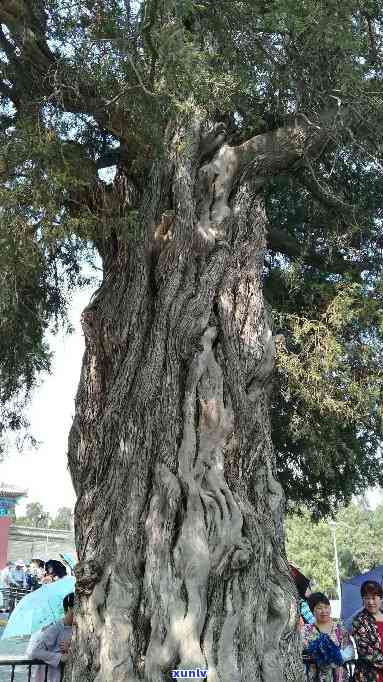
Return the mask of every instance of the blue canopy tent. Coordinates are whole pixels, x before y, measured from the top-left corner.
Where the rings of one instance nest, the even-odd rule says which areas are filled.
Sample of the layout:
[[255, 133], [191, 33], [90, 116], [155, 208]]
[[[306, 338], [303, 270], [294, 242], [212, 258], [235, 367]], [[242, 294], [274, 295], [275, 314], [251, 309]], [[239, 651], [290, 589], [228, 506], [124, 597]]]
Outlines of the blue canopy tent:
[[363, 582], [367, 580], [374, 580], [383, 586], [383, 564], [367, 572], [356, 576], [348, 580], [342, 581], [341, 586], [341, 617], [347, 629], [351, 630], [352, 621], [356, 614], [361, 610], [363, 605], [360, 593], [360, 588]]

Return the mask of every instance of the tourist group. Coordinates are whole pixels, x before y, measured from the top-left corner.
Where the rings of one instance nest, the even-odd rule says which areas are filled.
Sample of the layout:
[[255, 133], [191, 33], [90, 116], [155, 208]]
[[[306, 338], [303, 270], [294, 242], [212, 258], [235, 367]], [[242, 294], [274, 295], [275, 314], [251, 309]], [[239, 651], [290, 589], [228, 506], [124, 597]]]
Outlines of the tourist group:
[[310, 582], [296, 567], [290, 566], [300, 599], [300, 614], [303, 656], [306, 666], [307, 682], [383, 682], [383, 619], [382, 604], [383, 590], [381, 584], [373, 580], [365, 580], [361, 586], [362, 609], [354, 617], [348, 629], [339, 621], [332, 618], [330, 601], [324, 593], [311, 591]]

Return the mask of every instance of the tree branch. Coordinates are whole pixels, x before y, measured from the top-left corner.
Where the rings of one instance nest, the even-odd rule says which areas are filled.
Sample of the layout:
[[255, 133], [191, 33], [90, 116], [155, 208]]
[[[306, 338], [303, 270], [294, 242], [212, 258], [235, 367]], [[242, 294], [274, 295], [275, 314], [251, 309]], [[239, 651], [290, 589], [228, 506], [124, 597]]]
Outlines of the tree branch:
[[256, 170], [257, 176], [264, 177], [276, 174], [288, 169], [307, 158], [319, 157], [329, 144], [334, 141], [336, 124], [338, 116], [338, 110], [333, 109], [323, 113], [318, 122], [312, 122], [303, 114], [296, 117], [293, 124], [255, 136], [238, 147], [236, 153], [238, 160], [238, 167], [237, 171], [239, 174], [247, 170], [249, 166]]
[[236, 179], [245, 173], [250, 174], [254, 177], [256, 186], [260, 189], [264, 186], [267, 177], [294, 168], [309, 156], [319, 156], [333, 138], [328, 124], [333, 122], [334, 113], [331, 120], [328, 114], [322, 126], [310, 121], [305, 117], [298, 123], [298, 116], [292, 125], [281, 128], [258, 135], [238, 146], [233, 147], [226, 145], [219, 149], [211, 162], [204, 167], [204, 174], [211, 185], [211, 191], [214, 203], [210, 212], [210, 217], [216, 226], [222, 224], [230, 215], [229, 197]]
[[297, 176], [298, 180], [308, 189], [314, 198], [327, 207], [336, 211], [349, 214], [354, 214], [356, 210], [356, 207], [346, 203], [340, 197], [335, 195], [326, 187], [319, 182], [310, 164], [306, 164], [304, 168], [298, 171]]
[[[108, 103], [106, 99], [100, 96], [91, 84], [78, 80], [78, 74], [63, 57], [59, 57], [50, 50], [45, 36], [46, 18], [42, 3], [37, 2], [32, 5], [26, 0], [18, 0], [16, 12], [13, 0], [3, 0], [0, 6], [0, 23], [6, 26], [10, 36], [9, 40], [0, 26], [0, 47], [8, 58], [8, 64], [2, 64], [3, 76], [13, 84], [13, 89], [18, 98], [18, 108], [28, 108], [32, 100], [38, 105], [53, 101], [62, 110], [77, 113], [83, 113], [93, 116], [102, 127], [114, 135], [123, 138], [130, 123], [129, 117], [125, 110], [114, 106], [111, 111], [107, 108]], [[120, 96], [111, 101], [115, 103]]]
[[270, 226], [268, 232], [268, 248], [275, 253], [279, 252], [292, 259], [301, 258], [306, 265], [336, 274], [343, 274], [350, 270], [361, 272], [370, 269], [372, 265], [372, 261], [368, 260], [364, 260], [353, 262], [345, 260], [340, 253], [334, 254], [330, 257], [325, 254], [321, 255], [313, 249], [311, 249], [305, 252], [304, 245], [286, 230], [275, 226]]
[[[348, 108], [341, 112], [338, 107], [323, 112], [316, 122], [312, 122], [304, 115], [296, 116], [290, 125], [257, 135], [236, 147], [225, 145], [218, 150], [211, 162], [202, 167], [200, 175], [207, 179], [212, 199], [208, 222], [214, 225], [214, 230], [230, 216], [229, 198], [235, 181], [245, 174], [253, 176], [253, 187], [259, 190], [264, 186], [267, 177], [289, 171], [295, 171], [305, 165], [309, 159], [320, 158], [326, 148], [337, 140], [342, 132], [352, 124], [352, 113]], [[317, 194], [339, 208], [339, 204], [334, 197], [328, 196], [317, 183], [314, 183]], [[206, 225], [203, 230], [206, 234]]]
[[151, 3], [145, 3], [143, 33], [151, 55], [151, 59], [149, 79], [149, 83], [152, 88], [154, 82], [155, 70], [158, 54], [153, 42], [151, 30], [155, 23], [158, 6], [158, 0], [151, 0]]

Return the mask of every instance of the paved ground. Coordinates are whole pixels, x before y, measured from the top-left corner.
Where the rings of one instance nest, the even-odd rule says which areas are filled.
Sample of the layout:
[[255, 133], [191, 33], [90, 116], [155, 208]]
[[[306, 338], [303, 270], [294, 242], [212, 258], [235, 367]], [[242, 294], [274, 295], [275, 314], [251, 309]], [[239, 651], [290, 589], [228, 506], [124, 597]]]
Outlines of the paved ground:
[[[0, 640], [0, 656], [7, 656], [22, 655], [25, 651], [29, 640], [18, 638], [8, 640]], [[0, 666], [0, 682], [9, 682], [11, 678], [11, 667]], [[16, 668], [15, 678], [15, 682], [26, 682], [28, 678], [27, 672], [27, 668]], [[0, 636], [1, 638], [4, 628], [3, 622], [7, 616], [4, 614], [0, 614]]]

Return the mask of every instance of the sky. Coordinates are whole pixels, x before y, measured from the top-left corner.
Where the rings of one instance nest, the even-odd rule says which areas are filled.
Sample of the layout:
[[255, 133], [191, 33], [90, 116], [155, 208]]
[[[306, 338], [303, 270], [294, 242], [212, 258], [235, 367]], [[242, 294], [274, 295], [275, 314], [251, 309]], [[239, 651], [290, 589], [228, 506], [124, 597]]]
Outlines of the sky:
[[16, 516], [24, 515], [27, 502], [39, 501], [53, 516], [61, 506], [74, 507], [75, 496], [66, 460], [68, 434], [74, 413], [74, 400], [80, 373], [84, 344], [80, 321], [81, 313], [89, 301], [93, 290], [88, 288], [74, 293], [69, 312], [69, 318], [75, 330], [73, 334], [67, 336], [62, 332], [49, 336], [50, 347], [54, 352], [52, 372], [41, 377], [40, 385], [35, 389], [30, 407], [27, 412], [33, 436], [41, 443], [37, 449], [29, 449], [20, 453], [15, 449], [7, 454], [0, 466], [0, 481], [16, 485], [28, 490], [28, 497], [18, 504], [16, 510]]

